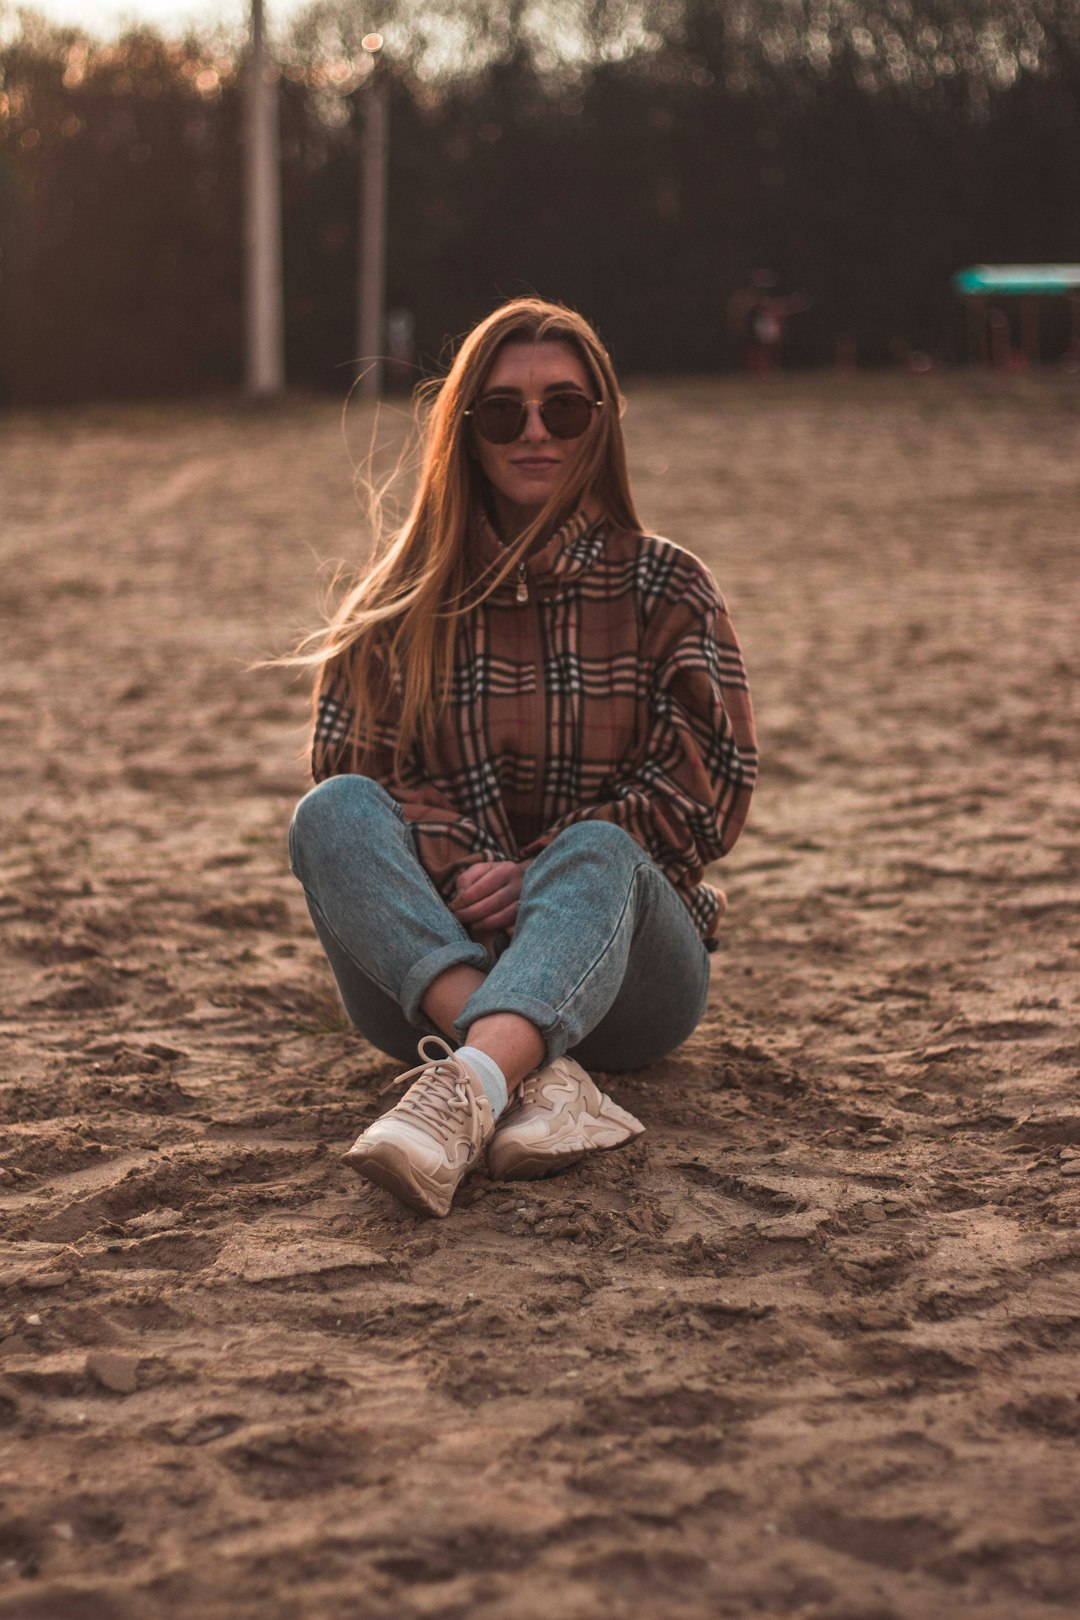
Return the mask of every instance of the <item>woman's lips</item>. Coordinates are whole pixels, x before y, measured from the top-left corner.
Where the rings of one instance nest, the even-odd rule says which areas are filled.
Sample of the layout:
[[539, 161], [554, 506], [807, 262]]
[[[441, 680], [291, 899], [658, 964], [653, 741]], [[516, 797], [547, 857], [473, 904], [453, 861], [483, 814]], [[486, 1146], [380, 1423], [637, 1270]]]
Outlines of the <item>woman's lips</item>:
[[543, 471], [558, 464], [554, 458], [520, 458], [513, 461], [511, 465], [527, 471]]

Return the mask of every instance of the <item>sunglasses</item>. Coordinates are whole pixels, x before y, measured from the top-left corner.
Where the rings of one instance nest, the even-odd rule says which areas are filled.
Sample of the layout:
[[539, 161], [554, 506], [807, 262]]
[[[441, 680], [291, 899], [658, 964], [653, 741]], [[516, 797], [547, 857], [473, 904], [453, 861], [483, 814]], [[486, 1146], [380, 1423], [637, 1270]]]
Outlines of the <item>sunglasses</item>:
[[578, 392], [569, 391], [551, 394], [542, 401], [523, 401], [510, 397], [496, 396], [480, 400], [463, 414], [471, 417], [478, 433], [488, 442], [502, 445], [511, 443], [520, 437], [526, 428], [529, 404], [537, 403], [542, 424], [552, 437], [567, 440], [581, 437], [591, 425], [594, 410], [601, 407], [603, 403]]

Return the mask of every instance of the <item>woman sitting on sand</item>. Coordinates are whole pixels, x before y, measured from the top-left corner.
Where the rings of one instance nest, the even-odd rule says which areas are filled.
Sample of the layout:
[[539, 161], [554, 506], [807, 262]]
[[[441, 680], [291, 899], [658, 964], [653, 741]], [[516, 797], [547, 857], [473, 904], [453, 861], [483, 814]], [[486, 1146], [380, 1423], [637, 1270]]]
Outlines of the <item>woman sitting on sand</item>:
[[459, 1183], [487, 1149], [490, 1172], [501, 1178], [539, 1177], [641, 1133], [643, 1126], [596, 1087], [586, 1070], [620, 1071], [653, 1063], [684, 1041], [703, 1015], [722, 896], [701, 880], [704, 866], [730, 849], [746, 817], [756, 766], [755, 734], [742, 660], [723, 603], [705, 566], [675, 543], [643, 533], [627, 478], [616, 375], [598, 336], [582, 318], [564, 307], [526, 297], [503, 305], [467, 336], [427, 415], [419, 486], [404, 527], [344, 600], [310, 661], [318, 665], [312, 789], [299, 804], [290, 831], [290, 856], [352, 1022], [374, 1046], [406, 1062], [420, 1031], [420, 1063], [393, 1083], [413, 1082], [398, 1103], [360, 1135], [345, 1160], [417, 1210], [446, 1216]]

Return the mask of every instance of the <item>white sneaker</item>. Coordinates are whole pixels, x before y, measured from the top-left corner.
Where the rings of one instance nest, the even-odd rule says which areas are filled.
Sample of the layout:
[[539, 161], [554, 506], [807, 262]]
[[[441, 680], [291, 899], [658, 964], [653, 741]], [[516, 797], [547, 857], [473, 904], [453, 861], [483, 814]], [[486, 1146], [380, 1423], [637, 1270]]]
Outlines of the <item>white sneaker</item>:
[[[396, 1105], [361, 1134], [343, 1160], [365, 1178], [385, 1188], [416, 1211], [442, 1217], [448, 1214], [457, 1185], [479, 1158], [495, 1127], [491, 1107], [478, 1077], [444, 1040], [426, 1035], [417, 1046], [424, 1063], [396, 1078], [384, 1091], [410, 1080], [414, 1082]], [[425, 1050], [433, 1044], [442, 1049], [442, 1055], [432, 1059]]]
[[489, 1172], [496, 1179], [538, 1179], [575, 1163], [592, 1150], [615, 1148], [646, 1130], [637, 1119], [610, 1099], [572, 1058], [562, 1057], [528, 1075], [495, 1127], [488, 1155]]

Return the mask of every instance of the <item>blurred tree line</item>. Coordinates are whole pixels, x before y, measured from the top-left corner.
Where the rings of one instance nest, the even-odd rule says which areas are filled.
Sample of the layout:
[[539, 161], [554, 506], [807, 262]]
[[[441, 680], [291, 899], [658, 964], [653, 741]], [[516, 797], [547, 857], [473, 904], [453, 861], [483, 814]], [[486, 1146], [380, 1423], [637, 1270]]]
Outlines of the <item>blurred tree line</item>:
[[[430, 371], [445, 359], [447, 341], [505, 297], [529, 289], [573, 304], [598, 323], [623, 371], [709, 371], [738, 361], [738, 342], [726, 323], [727, 298], [760, 266], [814, 303], [790, 324], [795, 363], [831, 362], [837, 339], [855, 339], [862, 362], [882, 362], [904, 344], [950, 359], [962, 353], [961, 319], [947, 277], [973, 261], [1080, 260], [1080, 0], [514, 0], [388, 0], [377, 17], [344, 0], [316, 0], [280, 39], [287, 347], [289, 383], [343, 392], [353, 376], [360, 100], [369, 61], [358, 45], [365, 27], [381, 27], [392, 97], [388, 301], [415, 316], [419, 364]], [[106, 43], [24, 12], [0, 12], [0, 402], [17, 403], [180, 394], [237, 386], [242, 372], [241, 139], [243, 40], [224, 33], [170, 42], [145, 29]], [[1046, 329], [1047, 353], [1065, 347], [1062, 330]]]

